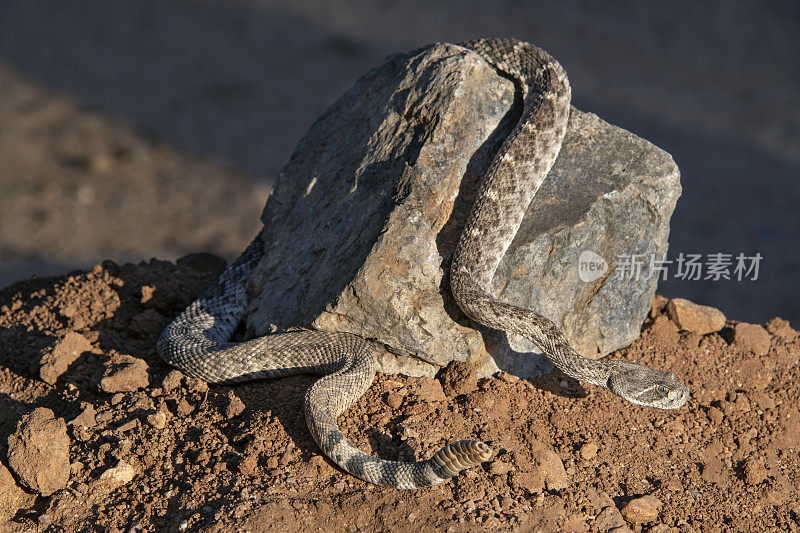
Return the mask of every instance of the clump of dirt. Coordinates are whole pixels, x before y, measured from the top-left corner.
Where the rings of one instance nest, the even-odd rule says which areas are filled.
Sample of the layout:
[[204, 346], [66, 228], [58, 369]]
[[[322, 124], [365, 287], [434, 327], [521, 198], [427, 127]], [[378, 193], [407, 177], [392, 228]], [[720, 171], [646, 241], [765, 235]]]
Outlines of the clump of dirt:
[[[703, 335], [679, 329], [665, 311], [666, 299], [656, 298], [640, 339], [614, 356], [677, 372], [691, 388], [692, 397], [682, 410], [664, 411], [632, 405], [604, 390], [584, 387], [560, 373], [527, 382], [501, 372], [496, 379], [477, 379], [470, 369], [454, 364], [435, 379], [380, 374], [365, 395], [340, 420], [341, 429], [361, 448], [384, 458], [409, 461], [428, 457], [447, 442], [470, 437], [488, 442], [496, 452], [494, 460], [433, 488], [409, 492], [375, 487], [343, 473], [322, 455], [308, 433], [301, 407], [304, 392], [316, 377], [302, 376], [230, 386], [210, 386], [166, 366], [153, 348], [162, 328], [219, 274], [220, 262], [190, 260], [175, 264], [157, 261], [120, 267], [108, 261], [90, 271], [19, 283], [0, 291], [0, 525], [7, 530], [105, 531], [312, 531], [494, 530], [683, 532], [797, 530], [800, 517], [800, 414], [798, 400], [800, 336], [787, 322], [775, 318], [763, 327], [727, 321], [720, 331]], [[54, 432], [68, 440], [69, 477], [39, 483], [34, 462], [14, 459], [21, 450], [45, 450]], [[51, 429], [34, 431], [36, 422]]]

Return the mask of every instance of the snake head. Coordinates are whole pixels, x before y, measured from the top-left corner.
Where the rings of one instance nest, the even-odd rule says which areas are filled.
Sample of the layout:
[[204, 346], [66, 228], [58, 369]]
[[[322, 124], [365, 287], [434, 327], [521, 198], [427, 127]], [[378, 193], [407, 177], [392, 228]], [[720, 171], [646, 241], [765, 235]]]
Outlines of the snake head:
[[689, 397], [689, 389], [674, 372], [664, 372], [630, 362], [616, 361], [616, 367], [610, 374], [607, 385], [608, 389], [632, 403], [664, 409], [676, 409], [684, 405]]

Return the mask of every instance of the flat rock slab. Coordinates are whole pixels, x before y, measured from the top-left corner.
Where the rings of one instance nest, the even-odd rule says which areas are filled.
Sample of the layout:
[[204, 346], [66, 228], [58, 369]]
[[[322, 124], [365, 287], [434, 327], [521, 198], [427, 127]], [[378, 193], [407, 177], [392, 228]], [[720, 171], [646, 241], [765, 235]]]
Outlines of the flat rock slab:
[[[381, 371], [431, 376], [451, 361], [469, 361], [485, 376], [499, 369], [521, 376], [533, 376], [550, 369], [528, 341], [474, 326], [457, 307], [450, 294], [447, 270], [481, 176], [499, 145], [519, 118], [521, 107], [512, 84], [475, 54], [454, 45], [435, 45], [419, 51], [397, 54], [365, 75], [312, 126], [283, 170], [262, 215], [268, 250], [250, 281], [251, 302], [247, 315], [248, 335], [261, 335], [302, 326], [355, 333], [375, 342]], [[573, 108], [562, 152], [533, 202], [493, 281], [493, 293], [504, 301], [537, 310], [559, 324], [579, 352], [598, 358], [637, 339], [658, 280], [649, 263], [666, 252], [669, 220], [680, 192], [679, 172], [671, 157], [653, 145], [592, 115]], [[618, 270], [634, 257], [633, 268]]]

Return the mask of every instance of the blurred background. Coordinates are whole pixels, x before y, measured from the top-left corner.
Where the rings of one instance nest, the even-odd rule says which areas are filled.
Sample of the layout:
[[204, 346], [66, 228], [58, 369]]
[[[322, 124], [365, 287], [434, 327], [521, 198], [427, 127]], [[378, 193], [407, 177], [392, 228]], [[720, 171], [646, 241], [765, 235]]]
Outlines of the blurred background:
[[688, 281], [669, 277], [658, 292], [718, 307], [730, 317], [757, 323], [779, 315], [800, 327], [800, 241], [800, 3], [793, 1], [571, 1], [549, 2], [460, 0], [395, 2], [356, 0], [83, 0], [72, 2], [1, 0], [0, 5], [0, 286], [35, 275], [58, 274], [105, 260], [174, 259], [188, 252], [209, 251], [231, 259], [239, 253], [260, 228], [259, 216], [275, 176], [312, 122], [366, 70], [381, 63], [386, 55], [438, 41], [454, 42], [484, 36], [509, 36], [531, 41], [552, 53], [570, 73], [575, 106], [640, 135], [672, 154], [682, 171], [683, 193], [672, 220], [669, 259], [688, 253], [762, 254], [757, 281]]

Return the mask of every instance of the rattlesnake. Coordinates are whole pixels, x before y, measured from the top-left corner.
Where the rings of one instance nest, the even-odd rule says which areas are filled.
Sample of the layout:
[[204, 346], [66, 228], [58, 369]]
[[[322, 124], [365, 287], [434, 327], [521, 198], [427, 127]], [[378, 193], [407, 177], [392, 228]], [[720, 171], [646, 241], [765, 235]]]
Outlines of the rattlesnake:
[[[456, 302], [471, 319], [486, 326], [520, 333], [538, 345], [555, 366], [571, 377], [606, 388], [634, 403], [666, 409], [683, 406], [690, 391], [674, 374], [619, 360], [595, 361], [578, 355], [552, 321], [532, 311], [500, 302], [489, 294], [490, 283], [500, 261], [516, 234], [526, 209], [557, 156], [564, 136], [569, 113], [570, 87], [564, 70], [550, 55], [535, 46], [515, 40], [487, 39], [461, 43], [501, 72], [513, 79], [522, 95], [523, 111], [519, 122], [503, 144], [487, 170], [452, 261], [450, 283]], [[158, 351], [166, 362], [208, 382], [234, 382], [304, 373], [324, 374], [306, 393], [303, 407], [310, 432], [324, 453], [345, 471], [377, 485], [406, 489], [437, 485], [467, 467], [489, 460], [492, 453], [486, 443], [470, 440], [450, 443], [427, 460], [410, 463], [383, 460], [364, 453], [351, 444], [338, 428], [335, 420], [366, 391], [374, 379], [376, 364], [370, 348], [364, 339], [348, 333], [300, 331], [265, 336], [241, 343], [229, 342], [247, 306], [246, 282], [264, 252], [264, 243], [260, 234], [211, 286], [164, 330], [158, 342]]]

